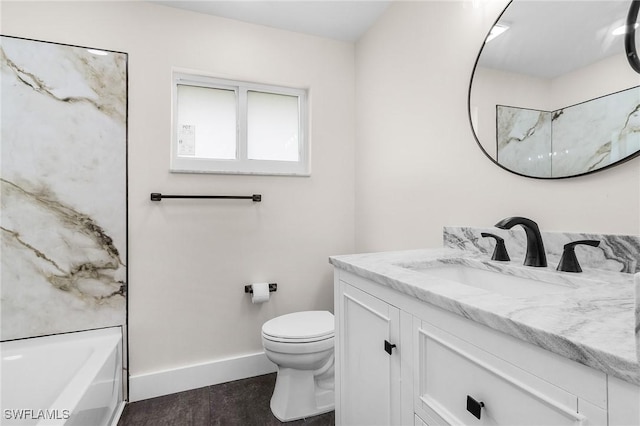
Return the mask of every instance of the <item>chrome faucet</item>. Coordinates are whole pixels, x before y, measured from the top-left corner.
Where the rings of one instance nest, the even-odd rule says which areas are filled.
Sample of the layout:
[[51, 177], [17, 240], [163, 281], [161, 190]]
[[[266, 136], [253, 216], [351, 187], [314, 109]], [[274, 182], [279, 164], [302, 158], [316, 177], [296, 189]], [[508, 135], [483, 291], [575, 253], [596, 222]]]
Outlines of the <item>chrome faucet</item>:
[[547, 263], [546, 256], [542, 239], [538, 225], [533, 221], [527, 218], [521, 217], [510, 217], [502, 220], [495, 225], [497, 227], [501, 229], [511, 229], [514, 225], [519, 225], [523, 227], [525, 231], [527, 240], [527, 246], [524, 265], [538, 267], [546, 267]]

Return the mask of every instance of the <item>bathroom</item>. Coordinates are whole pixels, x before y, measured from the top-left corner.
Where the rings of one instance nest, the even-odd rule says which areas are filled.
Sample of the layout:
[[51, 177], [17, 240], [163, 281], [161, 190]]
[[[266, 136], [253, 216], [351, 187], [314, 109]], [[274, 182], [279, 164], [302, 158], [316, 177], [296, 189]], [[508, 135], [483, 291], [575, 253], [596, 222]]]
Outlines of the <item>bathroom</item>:
[[[331, 255], [442, 247], [443, 226], [489, 227], [508, 215], [532, 217], [544, 231], [640, 235], [640, 162], [637, 158], [601, 172], [570, 179], [548, 180], [529, 179], [504, 171], [488, 160], [478, 147], [470, 127], [467, 107], [469, 83], [479, 49], [488, 31], [508, 1], [392, 1], [371, 28], [354, 42], [317, 37], [145, 2], [1, 2], [1, 34], [127, 53], [128, 57], [127, 175], [128, 225], [127, 352], [128, 400], [132, 402], [275, 372], [275, 367], [264, 357], [259, 328], [270, 319], [293, 311], [334, 310], [333, 269], [327, 260]], [[171, 83], [173, 67], [201, 71], [223, 78], [310, 88], [311, 174], [305, 177], [170, 173], [169, 166], [171, 139]], [[260, 203], [237, 200], [149, 200], [152, 192], [172, 194], [262, 194]], [[243, 287], [252, 282], [274, 282], [279, 285], [266, 304], [254, 305]]]

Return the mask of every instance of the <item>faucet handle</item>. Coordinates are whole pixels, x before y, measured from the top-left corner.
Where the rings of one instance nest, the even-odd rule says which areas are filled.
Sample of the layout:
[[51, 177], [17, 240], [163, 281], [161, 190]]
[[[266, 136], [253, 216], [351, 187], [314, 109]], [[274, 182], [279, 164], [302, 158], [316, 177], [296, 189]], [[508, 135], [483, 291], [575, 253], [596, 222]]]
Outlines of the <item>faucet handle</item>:
[[491, 259], [498, 261], [510, 261], [510, 258], [507, 252], [503, 238], [494, 234], [483, 232], [482, 231], [481, 236], [486, 238], [487, 237], [496, 239], [496, 243], [493, 254]]
[[580, 240], [571, 242], [564, 245], [564, 250], [557, 268], [558, 271], [569, 272], [582, 272], [582, 271], [574, 251], [576, 245], [586, 245], [596, 247], [600, 245], [600, 241], [596, 240]]

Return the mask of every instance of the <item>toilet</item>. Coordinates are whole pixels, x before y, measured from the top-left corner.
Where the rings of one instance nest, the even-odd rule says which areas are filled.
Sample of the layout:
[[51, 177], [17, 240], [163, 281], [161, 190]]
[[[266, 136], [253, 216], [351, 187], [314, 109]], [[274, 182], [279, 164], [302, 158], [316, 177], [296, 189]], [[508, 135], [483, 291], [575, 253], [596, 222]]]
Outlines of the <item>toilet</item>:
[[335, 405], [334, 398], [334, 315], [327, 311], [303, 311], [279, 316], [264, 323], [262, 327], [262, 342], [267, 358], [278, 366], [276, 382], [270, 405], [272, 412], [282, 422], [300, 419], [332, 411]]

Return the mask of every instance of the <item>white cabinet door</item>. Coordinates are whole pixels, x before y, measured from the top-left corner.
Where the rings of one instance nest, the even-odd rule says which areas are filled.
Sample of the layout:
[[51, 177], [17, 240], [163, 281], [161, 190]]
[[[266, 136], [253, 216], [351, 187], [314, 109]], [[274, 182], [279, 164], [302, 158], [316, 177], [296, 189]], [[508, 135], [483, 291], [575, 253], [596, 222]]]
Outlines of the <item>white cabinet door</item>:
[[345, 425], [396, 425], [400, 423], [400, 360], [398, 344], [399, 338], [399, 310], [383, 301], [342, 282], [339, 304], [338, 323], [341, 344], [336, 355], [340, 379], [339, 405], [337, 423]]

